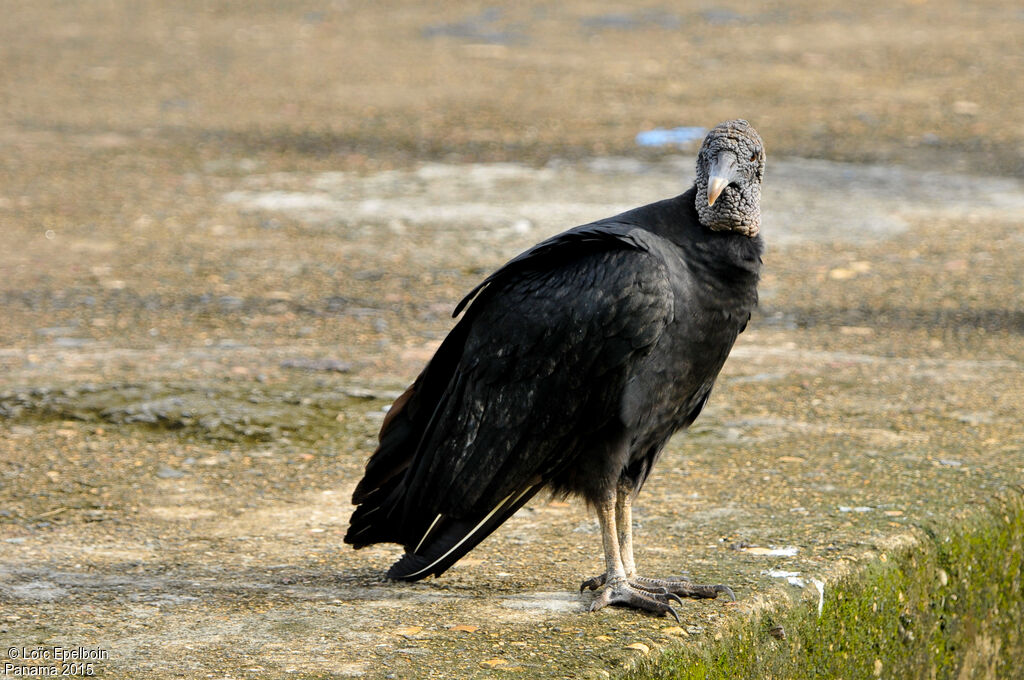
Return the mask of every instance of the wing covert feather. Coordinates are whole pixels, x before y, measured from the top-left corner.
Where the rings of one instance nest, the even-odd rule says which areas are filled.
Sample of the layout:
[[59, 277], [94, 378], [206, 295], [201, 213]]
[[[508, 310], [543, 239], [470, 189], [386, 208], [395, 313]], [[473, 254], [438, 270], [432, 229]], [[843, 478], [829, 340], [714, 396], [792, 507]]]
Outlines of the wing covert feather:
[[665, 266], [658, 256], [647, 251], [620, 247], [588, 254], [551, 269], [533, 270], [522, 266], [508, 276], [490, 278], [487, 291], [476, 299], [462, 323], [470, 321], [463, 352], [444, 402], [434, 414], [408, 478], [405, 515], [458, 517], [486, 511], [511, 493], [548, 479], [584, 452], [588, 436], [617, 415], [632, 361], [644, 356], [673, 317], [673, 297]]

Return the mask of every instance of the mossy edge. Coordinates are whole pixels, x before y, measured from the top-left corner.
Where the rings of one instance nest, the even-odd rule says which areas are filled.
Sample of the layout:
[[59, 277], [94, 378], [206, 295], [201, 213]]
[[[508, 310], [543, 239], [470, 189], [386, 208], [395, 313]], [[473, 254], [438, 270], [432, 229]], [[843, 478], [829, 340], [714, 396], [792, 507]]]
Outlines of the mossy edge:
[[714, 680], [721, 678], [756, 678], [798, 680], [805, 678], [1003, 678], [1024, 677], [1020, 659], [1024, 659], [1024, 497], [1012, 490], [963, 522], [918, 526], [908, 540], [897, 541], [861, 567], [851, 569], [826, 584], [820, 617], [815, 589], [798, 598], [784, 595], [767, 603], [756, 614], [711, 638], [692, 644], [676, 646], [628, 671], [626, 679]]

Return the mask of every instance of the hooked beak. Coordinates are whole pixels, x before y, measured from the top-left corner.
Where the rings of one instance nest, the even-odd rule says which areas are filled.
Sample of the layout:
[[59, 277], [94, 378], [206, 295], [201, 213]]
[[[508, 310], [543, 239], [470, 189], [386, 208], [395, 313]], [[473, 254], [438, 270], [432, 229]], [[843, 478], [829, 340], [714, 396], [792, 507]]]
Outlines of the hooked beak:
[[737, 158], [731, 151], [723, 151], [714, 157], [710, 167], [707, 191], [708, 206], [713, 206], [724, 189], [737, 178]]

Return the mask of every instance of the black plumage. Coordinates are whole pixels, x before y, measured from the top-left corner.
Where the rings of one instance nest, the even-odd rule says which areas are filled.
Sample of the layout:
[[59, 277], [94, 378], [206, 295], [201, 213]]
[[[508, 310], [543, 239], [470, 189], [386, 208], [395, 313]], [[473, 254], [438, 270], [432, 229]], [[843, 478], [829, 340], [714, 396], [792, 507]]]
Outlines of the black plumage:
[[580, 495], [597, 509], [603, 532], [607, 572], [583, 585], [603, 589], [593, 608], [615, 604], [674, 614], [669, 600], [678, 596], [713, 597], [727, 587], [638, 578], [633, 561], [629, 507], [672, 434], [692, 423], [705, 404], [724, 361], [757, 302], [756, 286], [761, 266], [762, 239], [757, 235], [764, 152], [759, 135], [744, 121], [728, 121], [709, 132], [698, 158], [697, 184], [682, 195], [566, 231], [514, 258], [475, 288], [456, 308], [455, 315], [465, 312], [414, 384], [394, 403], [381, 429], [379, 445], [352, 497], [356, 506], [345, 541], [357, 548], [380, 542], [401, 543], [407, 552], [388, 572], [390, 578], [410, 580], [441, 574], [543, 488]]

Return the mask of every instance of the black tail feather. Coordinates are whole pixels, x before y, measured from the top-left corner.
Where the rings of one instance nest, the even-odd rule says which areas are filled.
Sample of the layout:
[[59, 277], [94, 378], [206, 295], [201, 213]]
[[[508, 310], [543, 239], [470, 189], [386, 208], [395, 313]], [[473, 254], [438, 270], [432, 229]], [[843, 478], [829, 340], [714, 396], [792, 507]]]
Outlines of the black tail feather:
[[393, 478], [383, 486], [371, 490], [362, 497], [361, 503], [352, 514], [348, 530], [344, 538], [344, 542], [352, 545], [357, 549], [381, 542], [402, 542], [399, 532], [401, 524], [390, 520], [389, 516], [396, 506], [389, 498], [400, 484], [400, 478]]
[[432, 533], [430, 540], [415, 553], [408, 552], [393, 565], [388, 572], [388, 578], [397, 580], [416, 581], [431, 575], [439, 576], [489, 535], [535, 495], [544, 484], [537, 484], [508, 497], [487, 515], [465, 519], [448, 520], [445, 524]]

